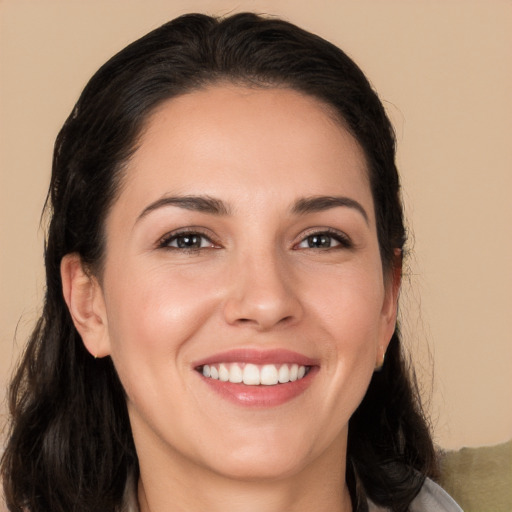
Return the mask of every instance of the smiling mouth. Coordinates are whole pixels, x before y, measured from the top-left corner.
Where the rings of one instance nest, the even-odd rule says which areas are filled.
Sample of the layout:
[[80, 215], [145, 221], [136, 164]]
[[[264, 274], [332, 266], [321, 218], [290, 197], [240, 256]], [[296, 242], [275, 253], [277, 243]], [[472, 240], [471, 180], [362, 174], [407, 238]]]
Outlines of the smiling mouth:
[[233, 363], [205, 364], [196, 368], [205, 378], [237, 384], [243, 384], [249, 386], [275, 386], [281, 384], [285, 384], [303, 379], [311, 370], [311, 366], [295, 364], [270, 364], [258, 365], [250, 363], [245, 363], [231, 362]]

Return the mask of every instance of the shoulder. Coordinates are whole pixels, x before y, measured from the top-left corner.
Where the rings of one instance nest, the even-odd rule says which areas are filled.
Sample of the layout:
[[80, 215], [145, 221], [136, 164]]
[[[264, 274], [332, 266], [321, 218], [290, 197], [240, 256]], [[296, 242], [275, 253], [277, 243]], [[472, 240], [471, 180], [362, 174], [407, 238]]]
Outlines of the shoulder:
[[[409, 512], [463, 512], [459, 505], [442, 488], [430, 479], [426, 479], [419, 493], [410, 505]], [[388, 509], [381, 508], [370, 502], [369, 505], [369, 512], [384, 512]]]
[[461, 508], [445, 490], [428, 478], [424, 484], [420, 492], [411, 505], [410, 512], [428, 512], [432, 511], [449, 512], [462, 512]]

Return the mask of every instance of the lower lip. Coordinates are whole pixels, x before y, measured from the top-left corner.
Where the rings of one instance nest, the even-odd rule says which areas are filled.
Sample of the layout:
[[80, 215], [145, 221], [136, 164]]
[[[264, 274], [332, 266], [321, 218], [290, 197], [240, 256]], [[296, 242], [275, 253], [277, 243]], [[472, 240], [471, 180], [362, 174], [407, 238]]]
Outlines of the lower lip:
[[249, 386], [242, 384], [238, 384], [227, 382], [205, 377], [199, 374], [203, 381], [214, 391], [222, 397], [238, 405], [252, 407], [273, 407], [281, 405], [292, 400], [305, 392], [312, 382], [318, 370], [318, 367], [312, 367], [306, 376], [301, 379], [283, 384], [278, 384], [270, 386], [263, 385], [255, 386]]

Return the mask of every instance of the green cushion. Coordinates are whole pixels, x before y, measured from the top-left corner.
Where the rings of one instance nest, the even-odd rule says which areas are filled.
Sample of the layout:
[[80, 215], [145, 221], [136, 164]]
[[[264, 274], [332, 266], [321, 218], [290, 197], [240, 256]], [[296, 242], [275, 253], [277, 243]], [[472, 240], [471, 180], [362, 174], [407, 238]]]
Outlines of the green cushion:
[[512, 512], [512, 440], [503, 444], [489, 447], [463, 448], [458, 451], [451, 451], [441, 454], [441, 476], [440, 483], [459, 504], [465, 512]]

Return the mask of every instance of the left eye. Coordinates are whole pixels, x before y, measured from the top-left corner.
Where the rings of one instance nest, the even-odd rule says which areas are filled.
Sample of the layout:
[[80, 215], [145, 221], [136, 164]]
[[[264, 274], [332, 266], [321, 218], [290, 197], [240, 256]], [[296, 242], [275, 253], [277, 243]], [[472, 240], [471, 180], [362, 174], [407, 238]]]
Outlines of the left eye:
[[162, 247], [166, 247], [179, 249], [192, 250], [204, 248], [209, 247], [213, 247], [216, 245], [207, 237], [199, 233], [180, 233], [171, 236], [166, 239], [162, 241]]
[[304, 249], [328, 249], [339, 246], [349, 246], [349, 242], [340, 235], [327, 233], [316, 233], [308, 236], [300, 242], [297, 246], [297, 248]]

